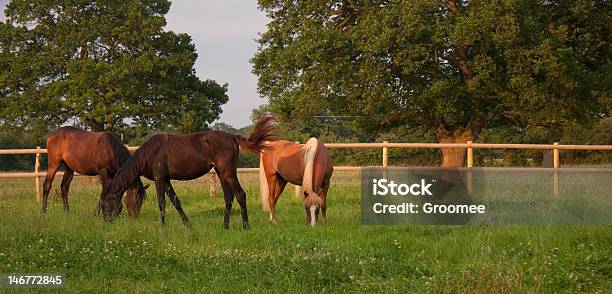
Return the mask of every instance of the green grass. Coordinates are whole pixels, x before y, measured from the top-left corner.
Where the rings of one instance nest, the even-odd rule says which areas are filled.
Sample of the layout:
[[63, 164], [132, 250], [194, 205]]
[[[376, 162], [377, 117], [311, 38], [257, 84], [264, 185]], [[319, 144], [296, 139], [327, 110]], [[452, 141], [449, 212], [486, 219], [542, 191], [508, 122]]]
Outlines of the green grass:
[[32, 180], [0, 180], [0, 273], [61, 272], [67, 274], [67, 290], [74, 292], [158, 292], [184, 290], [191, 292], [351, 292], [355, 291], [398, 292], [483, 292], [504, 293], [543, 292], [606, 292], [612, 289], [612, 227], [603, 225], [565, 225], [561, 226], [513, 225], [429, 226], [425, 225], [361, 226], [358, 174], [339, 174], [334, 178], [329, 198], [329, 223], [312, 229], [304, 225], [305, 213], [299, 201], [293, 197], [293, 186], [288, 186], [278, 205], [278, 225], [269, 224], [267, 215], [259, 206], [256, 180], [253, 175], [242, 176], [241, 181], [247, 193], [251, 230], [243, 232], [237, 203], [235, 203], [229, 231], [222, 230], [223, 202], [221, 195], [211, 200], [204, 180], [174, 183], [175, 188], [193, 225], [190, 229], [181, 225], [179, 216], [168, 201], [167, 225], [160, 226], [155, 194], [150, 189], [140, 219], [134, 220], [123, 217], [109, 224], [93, 214], [100, 185], [86, 178], [76, 178], [70, 193], [71, 213], [65, 216], [60, 202], [51, 199], [48, 215], [41, 215], [39, 203], [33, 200]]

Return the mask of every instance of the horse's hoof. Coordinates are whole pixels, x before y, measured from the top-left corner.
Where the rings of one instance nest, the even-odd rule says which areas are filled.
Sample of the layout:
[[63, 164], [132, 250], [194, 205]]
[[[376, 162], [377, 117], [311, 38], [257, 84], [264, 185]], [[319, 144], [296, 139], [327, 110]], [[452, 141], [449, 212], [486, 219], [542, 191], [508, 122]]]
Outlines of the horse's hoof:
[[243, 223], [243, 230], [249, 230], [250, 228], [250, 226], [248, 222], [244, 222], [246, 223]]
[[192, 226], [191, 222], [188, 220], [186, 221], [183, 222], [183, 223], [187, 228], [191, 228]]

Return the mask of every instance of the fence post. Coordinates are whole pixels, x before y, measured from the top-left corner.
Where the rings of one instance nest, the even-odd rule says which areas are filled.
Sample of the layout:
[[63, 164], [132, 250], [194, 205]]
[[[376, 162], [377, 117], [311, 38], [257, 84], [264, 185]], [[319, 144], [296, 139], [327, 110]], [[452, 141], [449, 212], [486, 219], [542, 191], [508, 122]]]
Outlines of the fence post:
[[[295, 185], [295, 197], [298, 199], [302, 199], [303, 197], [303, 187], [300, 185]], [[295, 141], [296, 144], [300, 144], [300, 142], [299, 141]]]
[[560, 149], [556, 148], [559, 143], [554, 141], [553, 146], [555, 147], [553, 150], [553, 190], [554, 196], [558, 196], [559, 194], [559, 177], [558, 170], [560, 165], [559, 154], [559, 150]]
[[36, 175], [35, 176], [35, 183], [36, 187], [35, 189], [36, 197], [36, 201], [40, 203], [40, 179], [38, 174], [40, 169], [41, 153], [41, 147], [37, 145], [37, 150], [35, 158], [35, 166], [34, 171]]
[[388, 143], [388, 141], [383, 141], [383, 146], [382, 163], [383, 167], [388, 167], [388, 147], [386, 146]]
[[210, 184], [210, 197], [214, 199], [216, 198], [216, 191], [217, 193], [216, 184], [216, 173], [212, 172], [209, 176]]
[[467, 167], [469, 168], [473, 167], [473, 154], [472, 141], [467, 141]]
[[467, 188], [469, 193], [473, 193], [473, 177], [472, 173], [473, 161], [473, 150], [472, 143], [474, 143], [470, 140], [471, 141], [467, 141]]
[[552, 145], [556, 148], [553, 149], [553, 166], [555, 169], [559, 168], [560, 164], [559, 157], [559, 149], [555, 147], [557, 147], [559, 143], [557, 142], [556, 142]]

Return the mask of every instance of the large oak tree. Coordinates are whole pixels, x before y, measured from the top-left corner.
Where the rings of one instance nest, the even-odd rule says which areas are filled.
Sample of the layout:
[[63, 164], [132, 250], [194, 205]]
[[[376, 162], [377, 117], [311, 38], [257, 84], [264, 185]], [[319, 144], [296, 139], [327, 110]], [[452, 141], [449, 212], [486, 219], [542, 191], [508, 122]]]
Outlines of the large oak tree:
[[96, 131], [111, 128], [115, 129], [131, 125], [149, 128], [170, 128], [186, 131], [202, 129], [219, 116], [222, 104], [227, 102], [227, 85], [220, 85], [212, 80], [201, 81], [195, 74], [194, 65], [197, 55], [189, 35], [163, 30], [166, 23], [164, 15], [169, 11], [170, 2], [165, 0], [126, 0], [122, 1], [104, 0], [99, 1], [77, 0], [12, 0], [4, 9], [8, 20], [0, 25], [0, 123], [28, 128], [57, 127], [73, 119]]
[[[314, 115], [357, 115], [364, 129], [379, 130], [402, 125], [431, 130], [440, 142], [463, 142], [476, 139], [484, 129], [510, 126], [518, 131], [534, 127], [554, 130], [573, 123], [591, 123], [610, 114], [612, 67], [609, 42], [612, 21], [609, 1], [583, 0], [574, 1], [490, 0], [420, 0], [320, 1], [259, 0], [259, 6], [271, 19], [266, 32], [259, 38], [260, 48], [253, 59], [254, 71], [259, 77], [258, 88], [261, 94], [270, 98], [270, 109], [285, 120], [309, 120]], [[460, 166], [464, 164], [464, 149], [442, 149], [443, 166]]]

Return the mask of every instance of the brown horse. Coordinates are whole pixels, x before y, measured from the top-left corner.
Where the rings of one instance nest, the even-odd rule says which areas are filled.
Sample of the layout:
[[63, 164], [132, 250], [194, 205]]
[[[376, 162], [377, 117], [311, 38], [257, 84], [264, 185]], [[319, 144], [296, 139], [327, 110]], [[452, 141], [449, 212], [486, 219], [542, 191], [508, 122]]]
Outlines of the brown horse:
[[320, 207], [324, 224], [326, 220], [326, 198], [333, 170], [333, 164], [325, 146], [315, 138], [311, 138], [307, 143], [302, 145], [287, 141], [281, 140], [269, 143], [268, 147], [261, 153], [260, 162], [260, 182], [262, 205], [265, 210], [270, 212], [270, 220], [276, 224], [275, 206], [287, 182], [297, 185], [301, 185], [304, 191], [304, 205], [306, 212], [306, 223], [314, 227], [318, 219]]
[[253, 131], [248, 139], [239, 135], [235, 135], [220, 131], [213, 131], [183, 135], [157, 134], [148, 139], [121, 168], [109, 186], [108, 191], [103, 200], [103, 214], [107, 219], [116, 215], [117, 207], [121, 202], [121, 196], [129, 184], [140, 175], [154, 181], [156, 185], [161, 222], [165, 224], [165, 197], [166, 193], [181, 217], [184, 224], [189, 225], [189, 221], [171, 184], [170, 180], [190, 180], [195, 179], [207, 173], [214, 167], [223, 188], [225, 204], [224, 228], [229, 228], [229, 218], [234, 196], [241, 207], [243, 226], [246, 230], [249, 226], [246, 203], [246, 195], [237, 178], [237, 168], [240, 148], [255, 153], [261, 152], [265, 147], [264, 141], [275, 139], [272, 133], [274, 119], [270, 116], [264, 116], [259, 119]]
[[[110, 132], [89, 132], [73, 127], [62, 127], [49, 134], [47, 138], [48, 162], [48, 169], [43, 188], [43, 197], [42, 212], [46, 212], [49, 193], [55, 174], [63, 163], [65, 167], [65, 172], [61, 184], [61, 193], [64, 210], [69, 212], [68, 197], [69, 187], [75, 171], [80, 174], [100, 177], [102, 188], [101, 199], [106, 187], [124, 162], [129, 158], [130, 154], [119, 138]], [[144, 186], [138, 177], [131, 183], [126, 198], [126, 204], [130, 217], [137, 217], [145, 195], [145, 190], [149, 185]], [[97, 209], [100, 209], [100, 201]]]

